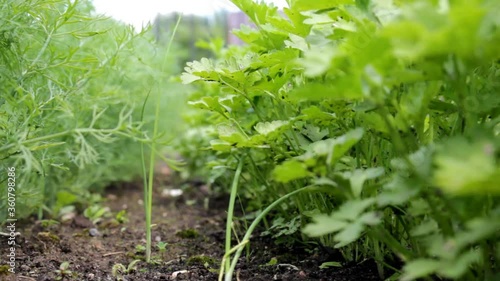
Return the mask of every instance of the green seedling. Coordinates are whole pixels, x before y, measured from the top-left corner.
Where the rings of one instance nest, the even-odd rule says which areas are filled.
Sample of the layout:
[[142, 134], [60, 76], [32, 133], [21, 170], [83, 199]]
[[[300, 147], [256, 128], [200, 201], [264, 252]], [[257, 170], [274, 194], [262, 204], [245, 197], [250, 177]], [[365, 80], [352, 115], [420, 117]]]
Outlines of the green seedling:
[[324, 269], [334, 267], [342, 267], [342, 264], [339, 262], [335, 262], [331, 261], [333, 262], [325, 262], [320, 265], [319, 268]]
[[110, 209], [107, 207], [103, 207], [99, 205], [93, 205], [87, 208], [86, 208], [83, 215], [95, 224], [99, 223], [104, 218], [109, 216], [110, 214]]
[[69, 267], [70, 263], [68, 262], [63, 262], [62, 264], [61, 262], [59, 269], [58, 269], [54, 271], [56, 274], [57, 275], [56, 280], [63, 280], [68, 277], [68, 278], [72, 275], [72, 271], [69, 270]]
[[123, 276], [131, 273], [137, 271], [137, 263], [141, 261], [136, 259], [129, 263], [127, 267], [126, 268], [123, 264], [119, 263], [114, 264], [112, 268], [112, 272], [113, 278], [114, 276], [117, 281], [120, 281], [125, 280]]
[[46, 229], [49, 229], [60, 224], [58, 221], [49, 219], [45, 219], [47, 220], [41, 220], [40, 223], [41, 226]]
[[276, 257], [272, 257], [274, 258], [271, 258], [269, 262], [264, 265], [266, 266], [273, 266], [278, 264], [278, 261]]
[[144, 253], [146, 251], [146, 247], [143, 245], [136, 245], [135, 250], [136, 253]]
[[166, 250], [167, 245], [168, 247], [168, 243], [161, 241], [157, 243], [156, 246], [158, 249], [162, 257], [164, 257]]
[[116, 214], [115, 218], [117, 222], [121, 224], [125, 223], [129, 221], [128, 218], [126, 210], [122, 210]]

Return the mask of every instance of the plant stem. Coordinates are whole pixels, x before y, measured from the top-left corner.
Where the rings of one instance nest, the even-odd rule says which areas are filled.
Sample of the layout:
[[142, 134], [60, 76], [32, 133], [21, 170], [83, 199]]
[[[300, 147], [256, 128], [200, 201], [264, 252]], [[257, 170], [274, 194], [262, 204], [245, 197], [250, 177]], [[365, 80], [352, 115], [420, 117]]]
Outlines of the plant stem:
[[386, 279], [384, 277], [384, 266], [383, 268], [384, 260], [384, 254], [379, 244], [379, 242], [376, 238], [372, 238], [373, 248], [377, 265], [377, 270], [380, 278], [382, 280]]
[[383, 242], [395, 252], [401, 255], [402, 260], [405, 261], [409, 260], [413, 255], [411, 251], [410, 250], [406, 248], [397, 241], [384, 227], [373, 227], [375, 228], [368, 230], [369, 235], [377, 239], [378, 240]]
[[225, 281], [231, 281], [234, 270], [236, 266], [238, 260], [242, 253], [244, 244], [248, 243], [251, 235], [256, 227], [259, 223], [265, 216], [268, 213], [278, 205], [292, 196], [313, 187], [312, 185], [303, 187], [287, 194], [278, 199], [271, 204], [256, 217], [250, 226], [242, 239], [242, 243], [240, 243], [231, 263], [230, 268], [226, 272], [225, 277]]
[[[229, 203], [227, 220], [226, 221], [226, 226], [225, 249], [225, 253], [229, 253], [231, 249], [231, 234], [232, 224], [234, 212], [234, 208], [237, 192], [239, 179], [240, 177], [244, 161], [244, 158], [240, 159], [232, 184]], [[229, 269], [230, 264], [228, 259], [225, 264], [226, 270], [230, 270]]]
[[[160, 108], [161, 100], [160, 89], [159, 84], [157, 84], [158, 90], [156, 101], [155, 116], [153, 127], [153, 132], [149, 165], [149, 174], [147, 178], [147, 188], [145, 188], [146, 193], [145, 197], [146, 223], [146, 261], [150, 263], [151, 257], [151, 235], [152, 213], [152, 195], [153, 191], [154, 169], [155, 161], [156, 157], [156, 148], [158, 132], [158, 128]], [[179, 16], [168, 45], [166, 51], [164, 59], [162, 66], [162, 71], [163, 73], [166, 63], [167, 57], [170, 51], [171, 46], [182, 17], [183, 16]], [[143, 172], [145, 172], [145, 168], [143, 166]]]

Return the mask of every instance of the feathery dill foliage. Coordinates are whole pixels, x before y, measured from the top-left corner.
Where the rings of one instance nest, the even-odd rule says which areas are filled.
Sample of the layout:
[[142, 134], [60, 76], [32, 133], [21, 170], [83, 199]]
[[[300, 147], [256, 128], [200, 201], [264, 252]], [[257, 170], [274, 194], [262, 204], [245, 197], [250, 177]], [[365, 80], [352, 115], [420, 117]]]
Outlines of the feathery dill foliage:
[[[145, 122], [139, 122], [141, 106], [151, 88], [152, 82], [164, 77], [160, 70], [157, 56], [161, 56], [161, 50], [156, 49], [147, 30], [136, 32], [130, 27], [100, 16], [96, 16], [90, 1], [83, 0], [69, 1], [52, 0], [34, 1], [0, 0], [0, 169], [4, 172], [10, 165], [17, 168], [17, 215], [19, 219], [41, 208], [57, 213], [58, 209], [78, 198], [84, 202], [89, 195], [89, 189], [97, 190], [112, 181], [130, 180], [140, 174], [140, 142], [149, 142], [148, 132], [150, 125], [144, 125], [154, 118], [150, 108], [146, 108]], [[5, 195], [3, 191], [0, 196], [0, 217], [5, 219]], [[2, 173], [1, 182], [6, 173]]]
[[[196, 125], [181, 141], [180, 150], [199, 145], [211, 150], [199, 150], [189, 166], [198, 168], [207, 163], [206, 178], [228, 188], [236, 170], [241, 179], [237, 194], [247, 202], [246, 210], [262, 211], [256, 221], [272, 206], [276, 209], [266, 232], [282, 243], [297, 241], [304, 234], [323, 246], [338, 248], [346, 261], [361, 261], [369, 257], [378, 262], [380, 277], [387, 277], [387, 269], [394, 271], [393, 279], [412, 280], [434, 276], [456, 280], [497, 280], [500, 257], [500, 82], [500, 2], [495, 0], [463, 0], [451, 1], [289, 0], [290, 7], [281, 12], [274, 7], [248, 0], [232, 0], [256, 25], [256, 29], [244, 26], [235, 33], [248, 45], [224, 49], [215, 60], [203, 59], [189, 63], [182, 77], [184, 82], [198, 85], [199, 89], [191, 95], [191, 105], [203, 110], [190, 117], [189, 122]], [[231, 280], [235, 264], [243, 246], [249, 241], [244, 240], [232, 249], [226, 244], [226, 259], [236, 252], [232, 265], [224, 262], [225, 280]], [[293, 194], [290, 200], [281, 200]]]

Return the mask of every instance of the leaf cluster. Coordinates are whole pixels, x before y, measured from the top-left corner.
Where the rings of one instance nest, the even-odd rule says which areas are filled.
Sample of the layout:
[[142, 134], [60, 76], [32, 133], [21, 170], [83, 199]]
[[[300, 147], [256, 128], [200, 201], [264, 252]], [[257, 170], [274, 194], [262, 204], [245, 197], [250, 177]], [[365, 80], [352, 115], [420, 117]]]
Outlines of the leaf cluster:
[[[243, 27], [235, 32], [247, 45], [240, 47], [230, 47], [217, 59], [195, 61], [187, 64], [181, 80], [198, 85], [199, 90], [191, 95], [191, 105], [205, 111], [190, 118], [193, 125], [208, 132], [203, 143], [209, 168], [218, 169], [221, 182], [226, 182], [240, 161], [245, 161], [240, 195], [248, 200], [247, 209], [261, 209], [285, 194], [305, 186], [314, 185], [309, 193], [296, 196], [293, 201], [281, 205], [277, 216], [289, 222], [295, 210], [308, 219], [301, 221], [303, 234], [319, 238], [319, 243], [340, 249], [347, 261], [373, 258], [378, 262], [380, 275], [385, 276], [384, 265], [403, 262], [406, 266], [393, 277], [411, 280], [435, 275], [458, 280], [494, 280], [499, 258], [498, 224], [485, 222], [499, 221], [500, 131], [499, 59], [500, 29], [498, 1], [481, 0], [465, 1], [325, 1], [289, 0], [290, 7], [280, 12], [274, 7], [248, 0], [232, 0], [235, 4], [251, 18], [257, 28]], [[281, 225], [270, 228], [279, 231]]]

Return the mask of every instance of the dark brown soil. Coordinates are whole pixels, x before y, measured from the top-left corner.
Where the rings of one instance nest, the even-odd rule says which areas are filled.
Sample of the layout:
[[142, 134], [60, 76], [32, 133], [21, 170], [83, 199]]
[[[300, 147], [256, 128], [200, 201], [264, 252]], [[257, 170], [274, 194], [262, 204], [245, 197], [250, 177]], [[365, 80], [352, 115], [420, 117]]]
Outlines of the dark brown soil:
[[[136, 271], [113, 276], [112, 267], [120, 263], [126, 267], [135, 259], [143, 259], [144, 254], [136, 251], [136, 245], [145, 245], [144, 219], [142, 201], [142, 190], [138, 185], [116, 185], [107, 191], [107, 203], [114, 215], [121, 210], [127, 210], [128, 222], [118, 223], [112, 218], [105, 219], [96, 226], [82, 215], [78, 215], [67, 222], [53, 226], [43, 226], [40, 222], [33, 220], [17, 225], [21, 235], [16, 238], [19, 246], [17, 253], [16, 274], [6, 274], [4, 266], [0, 272], [0, 280], [55, 280], [62, 275], [56, 272], [62, 262], [70, 262], [68, 271], [62, 280], [217, 280], [224, 247], [225, 211], [227, 201], [220, 198], [210, 199], [206, 210], [202, 191], [186, 193], [180, 197], [172, 198], [162, 197], [159, 193], [154, 196], [153, 221], [156, 225], [152, 232], [153, 241], [161, 241], [169, 243], [163, 254], [155, 247], [153, 251], [154, 263], [138, 262]], [[300, 248], [293, 250], [275, 245], [271, 240], [255, 235], [251, 242], [250, 254], [241, 258], [233, 279], [238, 281], [305, 280], [363, 281], [378, 280], [375, 264], [369, 261], [347, 267], [320, 269], [322, 262], [332, 261], [332, 257], [319, 251], [306, 251]], [[0, 265], [6, 265], [8, 246], [5, 237], [1, 236], [1, 252]], [[91, 228], [98, 228], [98, 235], [93, 237], [88, 233]], [[267, 265], [272, 259], [277, 262], [273, 265]]]

